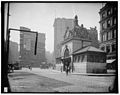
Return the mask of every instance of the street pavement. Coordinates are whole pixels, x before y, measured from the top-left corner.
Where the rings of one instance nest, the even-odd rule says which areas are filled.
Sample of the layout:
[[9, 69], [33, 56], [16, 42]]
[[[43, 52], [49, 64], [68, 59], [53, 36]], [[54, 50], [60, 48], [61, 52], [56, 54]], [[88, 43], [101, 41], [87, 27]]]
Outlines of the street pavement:
[[96, 76], [91, 75], [93, 76], [88, 76], [79, 74], [73, 73], [68, 74], [68, 76], [64, 73], [66, 72], [61, 72], [56, 70], [50, 69], [44, 69], [36, 68], [32, 68], [32, 70], [29, 70], [28, 68], [24, 68], [20, 71], [27, 72], [35, 74], [42, 76], [43, 76], [53, 79], [66, 82], [72, 84], [72, 85], [65, 86], [56, 88], [54, 88], [54, 91], [59, 92], [108, 92], [108, 87], [113, 83], [114, 77], [113, 75], [105, 76], [107, 75], [100, 76], [94, 75]]
[[12, 92], [18, 92], [16, 93], [21, 92], [19, 93], [24, 92], [55, 92], [57, 91], [53, 89], [55, 88], [61, 87], [65, 86], [70, 85], [73, 85], [66, 82], [60, 81], [50, 78], [35, 74], [31, 73], [32, 72], [27, 72], [19, 70], [17, 70], [13, 73], [9, 73], [8, 78], [9, 76], [9, 80], [11, 91]]

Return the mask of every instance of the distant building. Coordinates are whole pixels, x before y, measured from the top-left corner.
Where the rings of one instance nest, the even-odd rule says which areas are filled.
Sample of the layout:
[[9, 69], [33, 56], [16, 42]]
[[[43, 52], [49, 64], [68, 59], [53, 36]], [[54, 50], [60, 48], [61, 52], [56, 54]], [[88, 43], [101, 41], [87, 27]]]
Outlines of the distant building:
[[[46, 62], [45, 53], [45, 34], [43, 33], [38, 33], [38, 38], [37, 47], [37, 51], [36, 55], [34, 54], [35, 50], [35, 49], [36, 34], [35, 33], [21, 32], [20, 33], [20, 55], [21, 65], [26, 66], [26, 65], [30, 65], [34, 67], [39, 67], [42, 62]], [[30, 29], [24, 27], [20, 27], [20, 30], [29, 30], [30, 32]]]
[[53, 54], [48, 51], [46, 51], [45, 56], [46, 54], [46, 59], [47, 63], [52, 63], [53, 58]]
[[10, 41], [9, 46], [9, 63], [12, 64], [18, 61], [19, 61], [19, 56], [18, 47], [18, 43], [16, 42]]
[[[105, 73], [107, 72], [106, 67], [106, 53], [103, 51], [95, 47], [93, 43], [93, 39], [97, 41], [97, 32], [96, 27], [94, 28], [86, 29], [83, 25], [79, 26], [78, 23], [78, 18], [76, 15], [74, 21], [74, 25], [73, 29], [69, 29], [69, 27], [68, 26], [64, 35], [64, 41], [61, 42], [61, 57], [59, 59], [58, 63], [56, 63], [56, 69], [60, 70], [61, 66], [65, 72], [67, 67], [71, 68], [72, 71], [83, 73]], [[92, 36], [94, 35], [91, 36], [91, 32], [96, 35]]]
[[117, 29], [117, 20], [118, 22], [117, 17], [117, 12], [118, 14], [117, 7], [117, 3], [115, 2], [111, 2], [113, 3], [106, 3], [106, 5], [102, 8], [101, 8], [99, 13], [100, 15], [100, 23], [99, 21], [100, 25], [100, 39], [101, 37], [100, 49], [105, 51], [107, 54], [107, 63], [109, 63], [113, 62], [116, 58], [116, 37], [117, 37], [116, 33], [118, 32]]
[[[58, 18], [56, 18], [54, 22], [54, 26], [53, 24], [54, 28], [54, 53], [55, 59], [60, 57], [60, 55], [61, 43], [64, 39], [64, 35], [67, 27], [69, 27], [71, 30], [74, 26], [74, 19]], [[57, 63], [57, 60], [56, 61]]]

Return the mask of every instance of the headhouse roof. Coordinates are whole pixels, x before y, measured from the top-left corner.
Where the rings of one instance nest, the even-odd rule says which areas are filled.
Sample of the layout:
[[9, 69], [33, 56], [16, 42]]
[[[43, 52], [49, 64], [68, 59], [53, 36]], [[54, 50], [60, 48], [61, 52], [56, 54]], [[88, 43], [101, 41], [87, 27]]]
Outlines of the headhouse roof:
[[105, 52], [95, 47], [91, 46], [88, 46], [84, 47], [74, 52], [73, 54], [83, 53], [84, 52], [90, 51], [97, 52], [105, 53]]

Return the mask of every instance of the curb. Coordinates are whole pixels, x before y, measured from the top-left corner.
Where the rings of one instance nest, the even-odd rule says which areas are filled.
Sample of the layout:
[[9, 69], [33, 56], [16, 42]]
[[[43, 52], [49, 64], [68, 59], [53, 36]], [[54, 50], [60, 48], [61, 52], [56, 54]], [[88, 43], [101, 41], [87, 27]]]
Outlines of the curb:
[[90, 76], [115, 76], [117, 74], [86, 74], [76, 73], [72, 73], [73, 75], [77, 75]]
[[[73, 75], [77, 75], [90, 76], [114, 76], [117, 75], [113, 73], [109, 74], [111, 73], [105, 74], [99, 74], [87, 73], [69, 73]], [[65, 72], [58, 71], [56, 70], [51, 70], [54, 72], [65, 73]]]

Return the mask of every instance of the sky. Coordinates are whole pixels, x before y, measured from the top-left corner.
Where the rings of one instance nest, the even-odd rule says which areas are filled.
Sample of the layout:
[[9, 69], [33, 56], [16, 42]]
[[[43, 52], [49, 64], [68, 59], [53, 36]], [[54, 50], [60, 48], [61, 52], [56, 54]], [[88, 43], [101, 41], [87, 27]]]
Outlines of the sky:
[[[54, 52], [54, 28], [53, 26], [55, 18], [68, 18], [74, 19], [74, 16], [77, 15], [78, 17], [78, 21], [79, 25], [83, 24], [86, 28], [94, 27], [96, 26], [99, 34], [100, 29], [100, 27], [99, 23], [100, 19], [99, 12], [102, 7], [102, 3], [10, 3], [10, 7], [9, 28], [15, 28], [19, 29], [21, 25], [22, 26], [29, 28], [33, 31], [36, 31], [40, 33], [45, 33], [46, 37], [45, 45], [46, 51]], [[19, 33], [15, 32], [11, 32], [11, 40], [19, 43]], [[99, 36], [98, 34], [98, 38]]]

